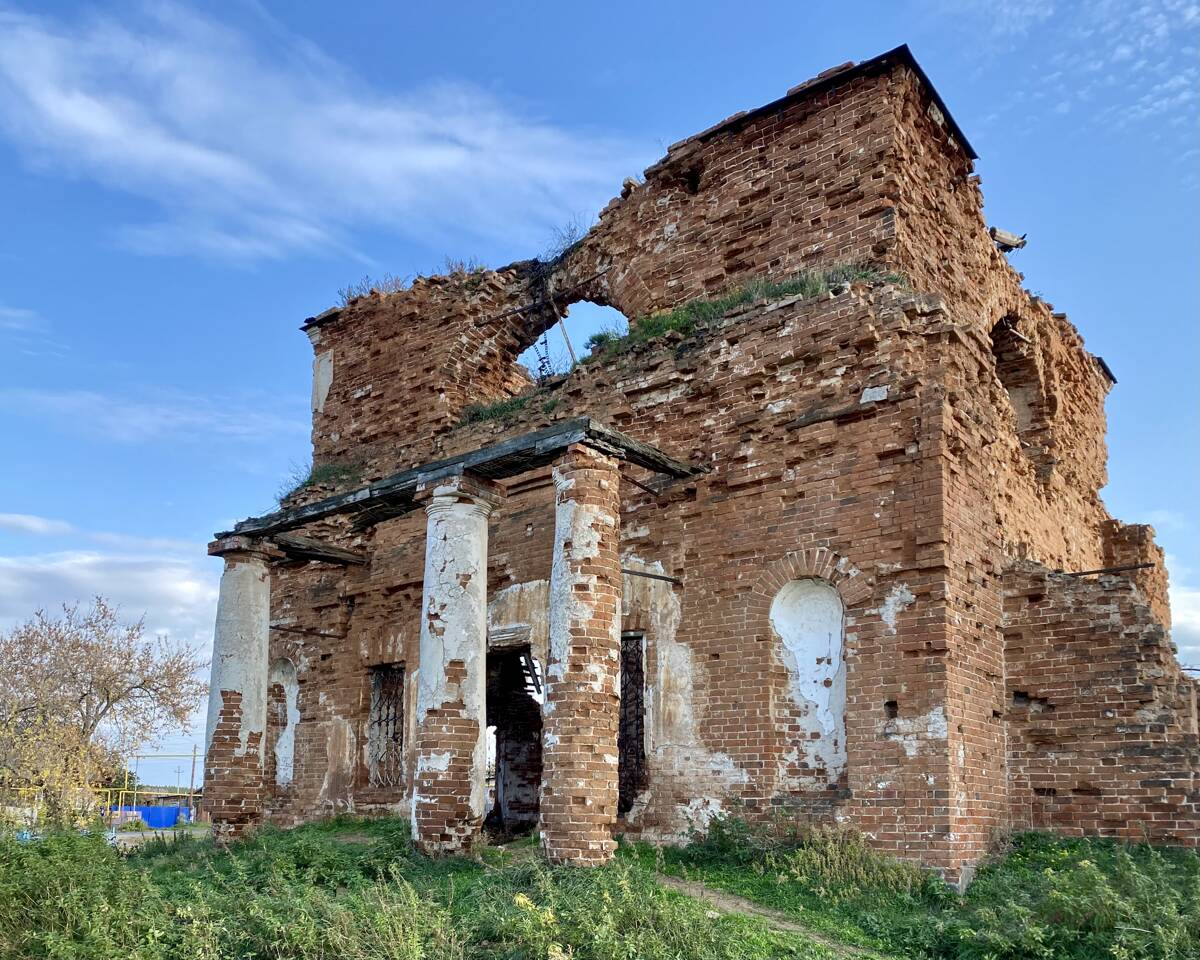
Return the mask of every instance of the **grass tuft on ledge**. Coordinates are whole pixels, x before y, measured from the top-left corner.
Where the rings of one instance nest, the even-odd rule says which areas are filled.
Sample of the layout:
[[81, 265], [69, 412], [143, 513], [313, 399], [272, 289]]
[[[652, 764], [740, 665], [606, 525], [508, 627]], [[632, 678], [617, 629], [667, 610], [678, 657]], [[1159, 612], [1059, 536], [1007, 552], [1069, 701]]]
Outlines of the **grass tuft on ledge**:
[[277, 503], [281, 506], [291, 497], [312, 486], [351, 483], [361, 480], [364, 474], [364, 465], [356, 461], [333, 461], [314, 465], [310, 462], [302, 464], [294, 464], [292, 470], [282, 483], [276, 495]]
[[465, 425], [506, 419], [524, 410], [535, 397], [531, 393], [507, 398], [487, 404], [471, 404], [464, 409], [459, 423]]
[[792, 296], [808, 298], [824, 295], [837, 287], [855, 282], [908, 284], [905, 276], [862, 264], [847, 264], [823, 270], [803, 271], [790, 277], [775, 281], [765, 278], [755, 279], [717, 298], [693, 300], [672, 310], [641, 317], [630, 325], [629, 332], [623, 336], [611, 331], [603, 331], [592, 336], [587, 344], [591, 352], [583, 363], [618, 355], [670, 332], [677, 332], [687, 338], [703, 325], [723, 317], [739, 308]]
[[[485, 404], [471, 404], [464, 409], [459, 421], [460, 426], [493, 421], [503, 421], [522, 412], [533, 405], [548, 392], [544, 389], [540, 389], [534, 392], [507, 398]], [[548, 397], [542, 403], [540, 409], [546, 415], [551, 414], [558, 405], [559, 401], [558, 397]]]

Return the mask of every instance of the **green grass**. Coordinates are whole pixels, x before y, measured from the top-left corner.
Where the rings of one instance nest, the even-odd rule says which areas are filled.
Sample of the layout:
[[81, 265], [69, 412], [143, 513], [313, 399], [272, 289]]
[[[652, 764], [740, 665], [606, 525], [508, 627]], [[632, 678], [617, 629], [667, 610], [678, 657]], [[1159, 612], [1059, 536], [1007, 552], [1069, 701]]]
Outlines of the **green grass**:
[[276, 500], [280, 506], [290, 497], [312, 486], [328, 484], [333, 486], [356, 483], [362, 479], [364, 472], [364, 467], [361, 463], [348, 461], [334, 461], [315, 465], [308, 463], [294, 466], [292, 472], [282, 483], [277, 493]]
[[658, 872], [688, 877], [775, 909], [829, 938], [900, 960], [1183, 960], [1200, 956], [1200, 856], [1195, 852], [1030, 834], [1015, 837], [1010, 853], [986, 865], [963, 897], [928, 873], [873, 852], [857, 834], [839, 829], [801, 828], [781, 838], [727, 819], [683, 849], [623, 845], [614, 864], [593, 870], [546, 866], [530, 839], [483, 849], [476, 859], [429, 860], [413, 852], [405, 822], [344, 817], [288, 831], [268, 829], [225, 851], [197, 838], [151, 841], [132, 854], [121, 854], [98, 837], [63, 832], [31, 844], [0, 836], [0, 960], [255, 960], [259, 958], [310, 960], [479, 960], [483, 958], [603, 960], [829, 959], [838, 953], [808, 938], [772, 930], [762, 919], [717, 913], [709, 904], [667, 890], [655, 879]]
[[522, 411], [529, 406], [536, 394], [524, 394], [485, 404], [471, 404], [464, 409], [460, 421], [462, 425], [491, 421], [504, 420]]
[[662, 888], [649, 871], [625, 860], [594, 870], [548, 867], [534, 851], [489, 849], [481, 859], [428, 860], [412, 852], [404, 822], [343, 820], [286, 831], [268, 830], [224, 852], [204, 841], [155, 842], [126, 857], [93, 835], [57, 834], [35, 844], [0, 838], [0, 958], [75, 960], [223, 960], [234, 957], [315, 960], [516, 958], [758, 960], [774, 957], [827, 960], [833, 953], [798, 936], [772, 932], [761, 920], [717, 914], [704, 904]]
[[[460, 425], [465, 425], [493, 421], [502, 421], [510, 418], [529, 408], [540, 398], [544, 397], [545, 391], [539, 390], [532, 393], [520, 395], [485, 404], [472, 404], [465, 408], [460, 419]], [[550, 415], [559, 404], [558, 397], [551, 397], [542, 401], [540, 408], [543, 414]]]
[[694, 300], [672, 310], [642, 317], [630, 325], [629, 332], [621, 336], [608, 330], [592, 336], [587, 344], [591, 352], [584, 362], [594, 361], [618, 355], [673, 331], [689, 338], [705, 325], [743, 307], [793, 296], [808, 298], [825, 294], [838, 285], [854, 282], [906, 284], [904, 276], [882, 271], [868, 265], [848, 264], [822, 270], [804, 271], [782, 280], [758, 279], [749, 282], [716, 298]]
[[1182, 849], [1167, 849], [1095, 839], [1063, 839], [1035, 833], [1017, 835], [1008, 854], [984, 865], [963, 897], [929, 874], [873, 852], [854, 833], [817, 828], [778, 840], [735, 820], [722, 820], [706, 836], [681, 849], [654, 850], [640, 845], [628, 853], [646, 868], [695, 880], [770, 907], [843, 941], [903, 957], [954, 960], [1189, 960], [1200, 957], [1200, 854]]
[[[898, 274], [883, 272], [871, 266], [853, 264], [815, 271], [805, 271], [780, 281], [761, 279], [751, 281], [719, 298], [694, 300], [670, 311], [641, 317], [624, 333], [608, 329], [594, 334], [585, 342], [588, 353], [581, 362], [592, 363], [621, 355], [638, 346], [674, 332], [686, 338], [695, 335], [708, 323], [721, 318], [739, 308], [792, 296], [812, 297], [827, 293], [836, 286], [851, 282], [906, 284], [905, 278]], [[462, 425], [507, 420], [530, 407], [547, 392], [540, 390], [488, 403], [472, 404], [465, 408], [459, 420]], [[559, 402], [556, 397], [542, 402], [541, 411], [549, 415]]]

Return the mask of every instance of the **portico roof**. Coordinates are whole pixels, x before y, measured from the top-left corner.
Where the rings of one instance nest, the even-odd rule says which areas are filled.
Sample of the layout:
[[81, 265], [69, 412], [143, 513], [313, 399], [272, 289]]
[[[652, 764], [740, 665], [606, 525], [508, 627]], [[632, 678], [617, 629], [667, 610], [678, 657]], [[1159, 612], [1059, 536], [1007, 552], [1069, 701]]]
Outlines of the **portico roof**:
[[657, 473], [676, 478], [688, 478], [702, 473], [704, 469], [685, 464], [654, 448], [590, 418], [574, 418], [465, 453], [402, 471], [365, 486], [309, 504], [243, 520], [227, 531], [216, 534], [218, 542], [232, 537], [263, 538], [299, 528], [309, 523], [339, 515], [354, 515], [356, 526], [362, 528], [409, 512], [417, 507], [417, 494], [430, 483], [469, 472], [487, 479], [502, 480], [554, 462], [569, 445], [581, 444]]

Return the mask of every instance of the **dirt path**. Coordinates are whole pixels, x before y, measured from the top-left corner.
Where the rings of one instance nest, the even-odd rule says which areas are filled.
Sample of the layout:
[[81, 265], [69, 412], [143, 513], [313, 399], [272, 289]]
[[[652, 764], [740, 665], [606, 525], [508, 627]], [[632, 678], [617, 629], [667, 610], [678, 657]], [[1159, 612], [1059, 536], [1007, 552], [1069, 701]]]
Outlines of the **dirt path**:
[[884, 956], [872, 950], [843, 943], [798, 922], [781, 912], [768, 908], [736, 895], [709, 887], [703, 884], [658, 873], [657, 878], [663, 885], [696, 899], [707, 902], [721, 912], [751, 915], [764, 921], [774, 930], [800, 935], [826, 948], [841, 957], [876, 958]]

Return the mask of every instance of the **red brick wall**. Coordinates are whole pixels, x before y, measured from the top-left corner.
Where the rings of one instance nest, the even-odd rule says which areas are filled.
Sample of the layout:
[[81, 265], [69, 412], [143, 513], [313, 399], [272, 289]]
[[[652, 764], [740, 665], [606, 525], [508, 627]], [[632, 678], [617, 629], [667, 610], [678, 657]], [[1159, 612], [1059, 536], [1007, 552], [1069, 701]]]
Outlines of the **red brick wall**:
[[213, 824], [214, 837], [222, 841], [237, 838], [261, 820], [264, 802], [270, 790], [263, 782], [263, 773], [259, 757], [261, 734], [251, 732], [242, 750], [239, 732], [242, 726], [241, 693], [225, 689], [219, 720], [205, 757], [205, 779], [207, 783], [220, 784], [222, 789], [206, 789], [203, 806]]
[[1052, 573], [1034, 564], [1020, 563], [1005, 576], [1005, 644], [1008, 669], [1006, 716], [1008, 722], [1012, 825], [1017, 828], [1052, 829], [1073, 834], [1098, 835], [1195, 845], [1200, 842], [1200, 741], [1197, 735], [1196, 684], [1180, 671], [1169, 639], [1140, 590], [1126, 576], [1070, 577]]
[[[318, 352], [332, 351], [333, 383], [314, 422], [315, 457], [361, 467], [340, 488], [437, 457], [464, 452], [564, 417], [586, 414], [709, 471], [694, 482], [667, 484], [655, 496], [621, 483], [621, 563], [677, 577], [682, 586], [624, 577], [624, 629], [646, 632], [648, 786], [622, 824], [628, 831], [673, 832], [718, 810], [848, 817], [882, 847], [960, 875], [1013, 820], [1023, 790], [1006, 740], [1011, 682], [1025, 668], [1006, 651], [1004, 572], [1022, 558], [1070, 571], [1149, 560], [1158, 565], [1134, 579], [1157, 619], [1168, 617], [1165, 575], [1149, 531], [1112, 522], [1098, 495], [1106, 479], [1103, 402], [1111, 385], [1066, 317], [1021, 290], [1020, 279], [987, 237], [977, 177], [910, 69], [900, 66], [838, 84], [678, 144], [606, 212], [585, 239], [547, 272], [528, 262], [484, 274], [430, 279], [406, 293], [361, 299], [319, 325]], [[276, 801], [272, 816], [285, 819], [353, 805], [401, 808], [405, 797], [367, 787], [363, 756], [371, 663], [402, 662], [415, 673], [425, 521], [409, 515], [352, 535], [340, 521], [316, 531], [372, 556], [366, 569], [276, 568], [271, 657], [290, 655], [301, 671], [294, 797]], [[527, 384], [511, 359], [554, 319], [544, 308], [511, 313], [554, 290], [616, 305], [632, 318], [763, 274], [784, 275], [803, 265], [862, 259], [903, 269], [914, 289], [862, 286], [818, 299], [757, 305], [683, 342], [678, 335], [587, 365], [507, 419], [459, 427], [463, 405], [508, 395]], [[847, 767], [833, 788], [795, 768], [788, 676], [769, 619], [770, 602], [786, 580], [815, 576], [834, 582], [845, 604]], [[554, 497], [547, 470], [513, 479], [490, 524], [489, 598], [518, 586], [541, 598], [551, 569]], [[1109, 600], [1097, 595], [1078, 609], [1075, 629], [1108, 631]], [[1012, 356], [998, 364], [992, 333], [1002, 319], [1018, 334]], [[1114, 653], [1112, 682], [1137, 685], [1137, 663]], [[546, 664], [545, 622], [529, 612], [532, 651]], [[1029, 651], [1054, 639], [1039, 619], [1029, 625]], [[1034, 431], [1016, 408], [1025, 395], [1037, 405]], [[1147, 730], [1129, 733], [1128, 750], [1148, 749]], [[327, 486], [304, 491], [295, 502], [327, 495]]]
[[[311, 328], [316, 354], [331, 353], [332, 384], [313, 425], [314, 460], [346, 466], [357, 478], [381, 476], [434, 458], [440, 446], [434, 438], [454, 426], [466, 405], [517, 393], [529, 383], [513, 362], [556, 318], [545, 308], [520, 311], [556, 292], [566, 295], [559, 305], [583, 298], [614, 305], [632, 320], [765, 275], [786, 276], [805, 266], [867, 260], [888, 262], [892, 245], [895, 178], [887, 176], [894, 126], [886, 75], [859, 76], [763, 116], [681, 142], [645, 171], [645, 181], [612, 201], [583, 240], [552, 265], [526, 261], [478, 273], [418, 279], [408, 291], [359, 298]], [[310, 490], [308, 500], [328, 491]]]

